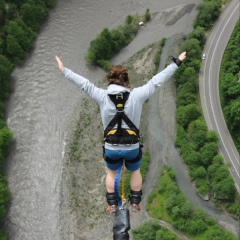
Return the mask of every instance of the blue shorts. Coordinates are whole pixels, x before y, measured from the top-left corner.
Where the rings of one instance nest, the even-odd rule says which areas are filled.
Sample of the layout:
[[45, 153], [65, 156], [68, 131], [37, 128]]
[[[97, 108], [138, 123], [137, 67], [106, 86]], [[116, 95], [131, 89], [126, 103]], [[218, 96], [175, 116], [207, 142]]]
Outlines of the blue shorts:
[[117, 170], [124, 160], [125, 160], [125, 165], [127, 169], [131, 171], [135, 171], [139, 169], [142, 161], [142, 157], [139, 161], [135, 162], [135, 161], [131, 163], [131, 160], [135, 159], [139, 154], [140, 148], [136, 148], [138, 149], [130, 150], [111, 150], [105, 149], [105, 155], [111, 159], [114, 160], [116, 160], [116, 163], [110, 163], [106, 162], [106, 166], [111, 170]]

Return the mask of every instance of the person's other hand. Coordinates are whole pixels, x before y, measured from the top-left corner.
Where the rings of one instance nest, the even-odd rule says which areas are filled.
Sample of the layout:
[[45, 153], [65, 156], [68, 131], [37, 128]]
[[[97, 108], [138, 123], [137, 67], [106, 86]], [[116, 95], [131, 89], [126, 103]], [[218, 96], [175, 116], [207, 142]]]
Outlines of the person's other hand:
[[186, 52], [187, 51], [183, 52], [179, 55], [178, 59], [181, 61], [183, 61], [186, 57]]
[[63, 72], [64, 68], [64, 67], [63, 63], [57, 55], [56, 54], [55, 58], [58, 64], [58, 65], [60, 72]]

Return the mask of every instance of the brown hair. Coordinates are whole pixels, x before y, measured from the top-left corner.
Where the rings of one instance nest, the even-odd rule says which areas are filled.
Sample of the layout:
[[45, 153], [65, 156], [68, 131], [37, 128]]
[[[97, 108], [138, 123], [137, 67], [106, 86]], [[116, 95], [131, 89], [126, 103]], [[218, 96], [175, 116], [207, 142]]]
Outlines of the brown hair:
[[125, 87], [130, 88], [130, 85], [128, 75], [128, 70], [120, 65], [114, 65], [116, 66], [111, 66], [109, 69], [109, 74], [108, 72], [107, 79], [108, 85], [113, 84], [119, 85]]

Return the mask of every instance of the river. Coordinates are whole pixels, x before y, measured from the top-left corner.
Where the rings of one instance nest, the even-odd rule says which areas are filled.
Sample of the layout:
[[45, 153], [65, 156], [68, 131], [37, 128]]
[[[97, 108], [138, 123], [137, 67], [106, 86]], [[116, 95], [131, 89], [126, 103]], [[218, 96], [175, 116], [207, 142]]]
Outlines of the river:
[[[66, 140], [71, 130], [71, 122], [77, 118], [82, 107], [81, 102], [84, 94], [80, 92], [70, 83], [63, 79], [58, 71], [54, 57], [57, 53], [63, 60], [65, 65], [96, 83], [105, 75], [102, 70], [87, 66], [84, 58], [90, 43], [105, 26], [111, 29], [123, 24], [128, 14], [144, 14], [148, 7], [155, 16], [152, 22], [139, 34], [135, 40], [114, 59], [115, 62], [122, 62], [142, 48], [155, 41], [164, 37], [168, 38], [177, 33], [185, 33], [190, 32], [195, 13], [191, 11], [172, 24], [166, 25], [168, 18], [176, 8], [181, 8], [187, 4], [199, 4], [201, 0], [182, 0], [177, 2], [173, 0], [133, 0], [129, 2], [122, 0], [103, 0], [99, 1], [75, 0], [66, 1], [58, 0], [55, 8], [51, 10], [49, 18], [43, 26], [35, 42], [34, 48], [27, 58], [23, 66], [15, 68], [12, 75], [14, 80], [14, 91], [8, 103], [7, 112], [7, 123], [14, 133], [14, 142], [6, 169], [9, 187], [12, 194], [12, 200], [4, 224], [10, 240], [61, 240], [60, 211], [62, 173], [65, 157]], [[160, 18], [164, 15], [165, 19]]]

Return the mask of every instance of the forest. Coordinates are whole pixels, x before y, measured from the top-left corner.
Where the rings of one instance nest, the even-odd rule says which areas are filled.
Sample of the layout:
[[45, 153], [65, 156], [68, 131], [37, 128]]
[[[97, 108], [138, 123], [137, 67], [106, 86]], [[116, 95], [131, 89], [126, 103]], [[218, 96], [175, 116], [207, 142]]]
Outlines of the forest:
[[[21, 65], [33, 47], [34, 41], [41, 26], [48, 16], [50, 8], [54, 7], [55, 0], [7, 0], [9, 1], [0, 0], [0, 79], [0, 167], [0, 221], [3, 221], [11, 196], [10, 192], [7, 186], [7, 180], [3, 170], [4, 163], [9, 151], [9, 146], [13, 140], [13, 132], [8, 127], [6, 123], [5, 114], [6, 108], [5, 103], [13, 90], [13, 85], [11, 77], [11, 73], [16, 65]], [[1, 228], [0, 231], [0, 239], [4, 240], [8, 238]]]

